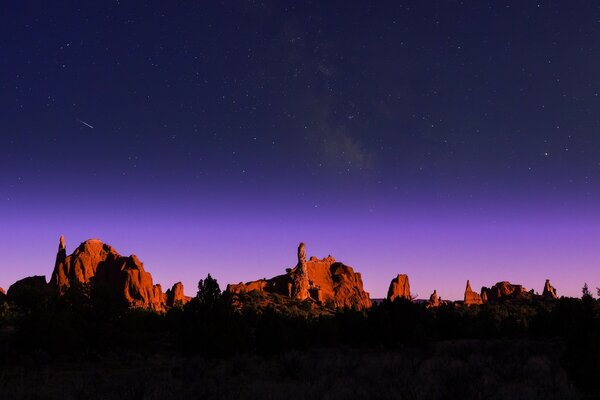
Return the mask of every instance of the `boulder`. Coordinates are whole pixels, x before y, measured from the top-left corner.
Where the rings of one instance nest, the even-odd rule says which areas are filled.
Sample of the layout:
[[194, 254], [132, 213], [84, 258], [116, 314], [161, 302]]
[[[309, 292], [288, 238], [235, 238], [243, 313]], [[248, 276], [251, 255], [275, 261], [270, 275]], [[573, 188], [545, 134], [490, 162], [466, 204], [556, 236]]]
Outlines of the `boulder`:
[[332, 308], [350, 308], [362, 310], [371, 307], [371, 302], [368, 293], [364, 291], [360, 273], [354, 272], [353, 268], [335, 260], [331, 255], [320, 260], [314, 256], [306, 261], [306, 252], [304, 243], [300, 243], [298, 249], [296, 266], [287, 270], [285, 274], [268, 279], [264, 279], [245, 283], [227, 285], [226, 293], [233, 294], [241, 294], [256, 291], [262, 293], [270, 293], [301, 301], [308, 300]]
[[21, 279], [10, 286], [6, 295], [9, 300], [19, 305], [22, 305], [28, 307], [32, 307], [39, 303], [50, 294], [48, 288], [45, 276], [32, 276]]
[[471, 289], [470, 282], [468, 279], [467, 282], [464, 297], [464, 304], [467, 305], [478, 305], [483, 304], [482, 297]]
[[184, 295], [184, 288], [182, 282], [176, 282], [171, 289], [167, 289], [166, 294], [166, 305], [169, 307], [173, 307], [177, 305], [183, 305], [192, 299], [189, 297]]
[[554, 299], [558, 298], [556, 290], [552, 285], [551, 287], [550, 280], [546, 279], [542, 295], [545, 298], [550, 299]]
[[409, 279], [406, 274], [398, 274], [397, 277], [392, 280], [389, 287], [387, 297], [388, 300], [393, 301], [397, 298], [403, 298], [407, 300], [412, 300], [410, 292], [410, 288]]
[[154, 285], [151, 274], [145, 271], [142, 262], [134, 255], [126, 257], [120, 255], [114, 248], [96, 239], [91, 239], [84, 242], [70, 255], [66, 256], [66, 246], [64, 238], [61, 236], [54, 270], [49, 285], [62, 294], [72, 285], [76, 283], [87, 283], [93, 281], [97, 288], [105, 290], [117, 297], [126, 301], [130, 306], [148, 308], [158, 311], [164, 310], [166, 299], [159, 285]]
[[487, 302], [495, 302], [500, 300], [520, 298], [525, 298], [533, 295], [533, 291], [528, 291], [521, 285], [516, 284], [512, 284], [507, 281], [503, 281], [497, 283], [490, 288], [482, 287], [481, 296], [485, 298]]

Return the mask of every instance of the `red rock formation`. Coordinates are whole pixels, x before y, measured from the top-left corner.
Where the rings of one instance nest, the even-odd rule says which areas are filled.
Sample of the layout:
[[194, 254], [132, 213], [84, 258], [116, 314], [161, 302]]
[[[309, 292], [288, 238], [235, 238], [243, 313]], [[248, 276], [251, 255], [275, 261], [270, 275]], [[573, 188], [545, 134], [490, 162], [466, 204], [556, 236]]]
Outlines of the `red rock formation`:
[[4, 302], [6, 299], [6, 294], [3, 288], [0, 287], [0, 302]]
[[277, 294], [299, 300], [304, 300], [308, 299], [333, 308], [345, 308], [364, 309], [370, 307], [371, 303], [368, 293], [364, 291], [360, 273], [355, 273], [352, 267], [336, 261], [333, 257], [329, 256], [323, 259], [312, 257], [306, 262], [305, 246], [302, 242], [298, 249], [298, 263], [285, 274], [269, 279], [265, 279], [246, 283], [232, 284], [227, 286], [226, 292], [232, 294], [246, 293], [254, 291]]
[[408, 300], [412, 300], [410, 292], [410, 288], [409, 279], [407, 275], [403, 274], [398, 274], [397, 277], [392, 280], [389, 287], [387, 297], [388, 300], [393, 301], [397, 298], [403, 298]]
[[509, 299], [523, 297], [527, 297], [533, 295], [533, 291], [528, 292], [522, 285], [516, 285], [509, 283], [511, 282], [503, 281], [497, 283], [490, 288], [483, 287], [481, 291], [482, 297], [486, 297], [486, 301], [493, 302], [503, 299]]
[[483, 303], [481, 296], [472, 290], [470, 285], [470, 281], [468, 279], [467, 282], [464, 297], [464, 304], [467, 305], [479, 305]]
[[442, 303], [442, 302], [438, 295], [436, 290], [434, 290], [430, 297], [428, 302], [427, 305], [428, 308], [432, 308], [440, 306]]
[[110, 246], [96, 239], [91, 239], [84, 242], [70, 255], [66, 256], [65, 238], [61, 236], [55, 267], [50, 282], [50, 286], [58, 289], [59, 293], [63, 293], [74, 283], [87, 283], [93, 279], [95, 284], [108, 289], [126, 301], [130, 306], [149, 308], [159, 311], [164, 309], [166, 299], [159, 285], [154, 285], [151, 274], [144, 270], [143, 265], [135, 255], [127, 257], [122, 256]]
[[166, 294], [166, 305], [169, 307], [173, 307], [177, 305], [184, 305], [192, 299], [189, 297], [184, 295], [184, 288], [182, 282], [176, 282], [171, 289], [167, 289]]
[[550, 283], [550, 280], [546, 279], [545, 284], [542, 295], [545, 298], [551, 299], [555, 299], [558, 298], [556, 290]]

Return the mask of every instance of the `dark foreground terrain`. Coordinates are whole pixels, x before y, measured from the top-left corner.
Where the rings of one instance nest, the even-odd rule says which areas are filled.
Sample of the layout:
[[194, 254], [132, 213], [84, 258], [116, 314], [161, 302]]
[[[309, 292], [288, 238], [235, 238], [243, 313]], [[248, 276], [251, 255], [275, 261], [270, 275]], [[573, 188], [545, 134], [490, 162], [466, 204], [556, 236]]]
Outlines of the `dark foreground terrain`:
[[271, 356], [242, 355], [218, 359], [208, 359], [201, 357], [184, 358], [176, 356], [122, 357], [114, 354], [95, 361], [63, 362], [48, 362], [29, 357], [17, 365], [3, 368], [0, 377], [0, 399], [168, 399], [196, 398], [205, 399], [475, 399], [577, 399], [581, 397], [559, 362], [565, 348], [558, 341], [501, 340], [440, 342], [426, 347], [407, 347], [390, 350], [378, 349], [340, 349], [294, 350]]
[[199, 282], [198, 294], [186, 304], [176, 304], [165, 312], [133, 308], [90, 285], [73, 286], [62, 296], [47, 290], [34, 290], [0, 301], [0, 399], [371, 399], [600, 399], [600, 304], [585, 287], [582, 298], [558, 298], [520, 297], [473, 306], [456, 303], [445, 303], [435, 307], [405, 299], [385, 300], [365, 310], [327, 309], [310, 301], [297, 301], [281, 296], [265, 296], [255, 293], [233, 296], [222, 294], [217, 282], [209, 276]]

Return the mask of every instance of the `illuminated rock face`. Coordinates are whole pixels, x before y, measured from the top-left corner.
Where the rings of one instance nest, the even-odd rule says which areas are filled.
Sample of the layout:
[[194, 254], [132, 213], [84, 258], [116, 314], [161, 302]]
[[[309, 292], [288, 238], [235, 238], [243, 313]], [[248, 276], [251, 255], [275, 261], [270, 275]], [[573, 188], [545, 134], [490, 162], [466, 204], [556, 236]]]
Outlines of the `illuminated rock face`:
[[510, 299], [529, 297], [534, 295], [533, 291], [528, 291], [521, 285], [516, 284], [512, 284], [507, 281], [503, 281], [497, 283], [490, 288], [483, 287], [481, 291], [481, 297], [485, 298], [485, 302], [492, 302]]
[[467, 305], [479, 305], [483, 303], [482, 297], [471, 289], [470, 282], [468, 279], [467, 282], [464, 297], [464, 304]]
[[556, 290], [550, 283], [550, 280], [546, 279], [545, 284], [542, 295], [545, 298], [551, 299], [555, 299], [558, 298]]
[[403, 298], [408, 300], [412, 300], [410, 292], [410, 288], [409, 279], [407, 275], [403, 274], [398, 274], [391, 282], [388, 290], [387, 299], [391, 301], [395, 300], [397, 298]]
[[84, 242], [70, 255], [66, 256], [66, 246], [64, 238], [61, 236], [54, 270], [49, 285], [63, 294], [72, 285], [78, 283], [89, 283], [92, 279], [97, 287], [108, 290], [116, 296], [126, 301], [130, 306], [148, 308], [159, 311], [165, 310], [166, 297], [162, 292], [160, 285], [154, 285], [151, 274], [145, 271], [142, 262], [134, 255], [126, 257], [122, 256], [110, 246], [96, 239], [91, 239]]
[[192, 299], [189, 297], [184, 295], [184, 290], [182, 282], [176, 282], [172, 288], [167, 290], [165, 294], [166, 296], [166, 305], [169, 307], [173, 307], [177, 305], [183, 305]]
[[254, 291], [283, 295], [298, 300], [311, 300], [326, 306], [334, 308], [341, 308], [366, 309], [372, 305], [368, 293], [364, 291], [362, 279], [360, 273], [355, 273], [353, 268], [337, 261], [331, 256], [320, 259], [312, 257], [307, 261], [305, 247], [302, 242], [298, 249], [298, 263], [285, 274], [268, 279], [228, 285], [226, 292], [233, 294], [247, 293]]

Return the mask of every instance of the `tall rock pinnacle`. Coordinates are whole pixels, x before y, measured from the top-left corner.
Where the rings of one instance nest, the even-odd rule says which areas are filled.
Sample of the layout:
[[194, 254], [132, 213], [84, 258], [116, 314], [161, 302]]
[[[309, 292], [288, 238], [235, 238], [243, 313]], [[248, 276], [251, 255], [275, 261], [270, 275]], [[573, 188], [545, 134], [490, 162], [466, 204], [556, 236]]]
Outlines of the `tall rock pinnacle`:
[[478, 305], [483, 303], [481, 296], [477, 293], [472, 290], [471, 287], [470, 282], [468, 279], [467, 282], [464, 297], [464, 304], [467, 305]]
[[298, 257], [298, 264], [300, 265], [305, 263], [306, 261], [306, 254], [305, 243], [303, 242], [301, 242], [298, 247], [298, 253], [297, 251]]
[[408, 300], [412, 300], [410, 292], [410, 288], [409, 279], [406, 274], [398, 274], [396, 278], [391, 281], [388, 291], [387, 300], [393, 301], [397, 298], [403, 298]]
[[550, 284], [550, 280], [546, 279], [544, 288], [542, 293], [543, 297], [551, 299], [555, 299], [558, 298], [556, 291], [556, 289]]

